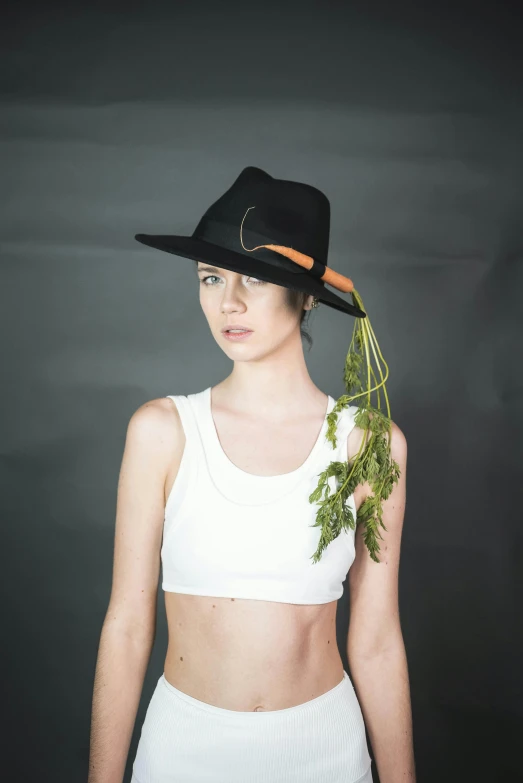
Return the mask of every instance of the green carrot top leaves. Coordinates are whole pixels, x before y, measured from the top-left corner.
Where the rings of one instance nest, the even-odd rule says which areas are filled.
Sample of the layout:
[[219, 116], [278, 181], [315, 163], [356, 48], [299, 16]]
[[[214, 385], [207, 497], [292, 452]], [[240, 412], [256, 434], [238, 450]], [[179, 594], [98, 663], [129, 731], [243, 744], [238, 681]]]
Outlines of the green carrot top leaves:
[[[391, 427], [390, 408], [385, 383], [388, 376], [388, 367], [381, 353], [368, 317], [355, 319], [353, 335], [345, 361], [343, 379], [347, 393], [338, 398], [332, 410], [327, 416], [328, 425], [326, 438], [335, 448], [337, 444], [336, 433], [339, 412], [356, 400], [358, 409], [354, 417], [354, 424], [364, 432], [360, 448], [352, 463], [332, 461], [320, 475], [318, 485], [309, 497], [309, 502], [319, 504], [314, 527], [322, 527], [318, 547], [312, 558], [315, 564], [319, 561], [324, 550], [345, 528], [355, 529], [357, 524], [364, 525], [364, 541], [372, 559], [379, 563], [378, 554], [380, 550], [378, 538], [382, 539], [379, 527], [387, 530], [382, 520], [382, 502], [388, 498], [400, 476], [399, 464], [391, 457]], [[368, 482], [374, 493], [366, 498], [358, 510], [356, 521], [346, 499], [353, 494], [357, 486]], [[364, 311], [363, 303], [357, 291], [352, 290], [353, 302]], [[333, 494], [327, 481], [332, 476], [336, 477], [337, 489]], [[381, 409], [380, 387], [382, 388], [386, 406], [386, 415]], [[372, 356], [375, 361], [380, 378], [379, 384], [371, 364]], [[377, 408], [371, 404], [371, 395], [375, 391], [377, 398]], [[384, 377], [378, 356], [386, 367], [386, 373]]]

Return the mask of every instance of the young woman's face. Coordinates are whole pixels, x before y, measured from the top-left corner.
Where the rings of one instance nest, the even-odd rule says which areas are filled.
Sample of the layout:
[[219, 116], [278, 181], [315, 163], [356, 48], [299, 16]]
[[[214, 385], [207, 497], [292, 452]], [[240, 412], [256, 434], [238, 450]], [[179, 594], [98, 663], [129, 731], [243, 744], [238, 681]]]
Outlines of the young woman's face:
[[[197, 272], [199, 280], [200, 303], [214, 337], [218, 344], [231, 359], [257, 358], [276, 349], [291, 336], [299, 335], [301, 313], [293, 312], [287, 302], [285, 288], [247, 275], [212, 266], [204, 262], [198, 262]], [[243, 336], [228, 336], [222, 331], [230, 326], [244, 327], [251, 331]], [[307, 297], [306, 306], [310, 306], [313, 297]]]

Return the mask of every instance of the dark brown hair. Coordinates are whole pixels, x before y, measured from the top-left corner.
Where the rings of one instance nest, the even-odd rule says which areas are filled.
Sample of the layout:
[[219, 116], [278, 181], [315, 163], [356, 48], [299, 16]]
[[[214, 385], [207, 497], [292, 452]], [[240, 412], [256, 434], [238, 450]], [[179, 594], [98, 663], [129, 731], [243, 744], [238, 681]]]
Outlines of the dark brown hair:
[[309, 295], [303, 292], [287, 288], [286, 290], [287, 302], [292, 309], [297, 311], [301, 310], [300, 325], [300, 333], [303, 339], [305, 339], [309, 346], [309, 351], [312, 346], [313, 338], [304, 327], [304, 321], [307, 326], [311, 311], [303, 309], [303, 304], [308, 296]]

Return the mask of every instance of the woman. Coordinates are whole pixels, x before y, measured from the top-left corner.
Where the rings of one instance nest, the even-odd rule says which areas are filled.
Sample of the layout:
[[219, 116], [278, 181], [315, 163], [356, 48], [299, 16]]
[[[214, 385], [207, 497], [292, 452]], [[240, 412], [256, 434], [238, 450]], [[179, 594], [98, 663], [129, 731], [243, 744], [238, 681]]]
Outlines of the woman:
[[[363, 322], [366, 314], [350, 280], [326, 267], [329, 225], [329, 202], [320, 191], [302, 183], [274, 179], [260, 169], [249, 166], [206, 212], [191, 237], [136, 235], [140, 242], [195, 261], [202, 309], [215, 340], [234, 364], [230, 375], [215, 386], [187, 396], [171, 395], [145, 403], [130, 418], [119, 483], [112, 592], [100, 642], [94, 690], [89, 783], [122, 780], [136, 714], [155, 633], [157, 589], [161, 557], [169, 640], [164, 669], [148, 707], [133, 767], [132, 783], [197, 782], [372, 783], [371, 760], [365, 736], [365, 717], [381, 781], [414, 781], [408, 676], [397, 602], [398, 565], [405, 499], [406, 441], [397, 425], [370, 405], [369, 390], [335, 400], [315, 386], [305, 364], [300, 330], [305, 314], [320, 301]], [[343, 667], [336, 640], [336, 607], [348, 571], [352, 612], [346, 650], [358, 694]], [[357, 387], [358, 348], [369, 358], [370, 326], [352, 344], [345, 365], [346, 388]], [[353, 293], [353, 305], [327, 289], [324, 280]]]

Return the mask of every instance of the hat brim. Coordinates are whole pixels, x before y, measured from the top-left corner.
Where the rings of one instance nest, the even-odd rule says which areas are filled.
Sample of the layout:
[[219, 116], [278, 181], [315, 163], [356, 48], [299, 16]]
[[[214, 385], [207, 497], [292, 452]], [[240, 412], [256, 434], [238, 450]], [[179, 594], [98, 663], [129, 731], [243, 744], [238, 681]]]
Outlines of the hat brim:
[[262, 280], [313, 295], [321, 302], [340, 311], [356, 317], [365, 318], [367, 313], [345, 300], [328, 289], [323, 283], [307, 274], [307, 269], [302, 273], [290, 272], [280, 267], [223, 247], [191, 236], [175, 235], [153, 235], [140, 233], [135, 235], [135, 239], [144, 245], [190, 259], [214, 264], [218, 267], [244, 274], [248, 274]]

